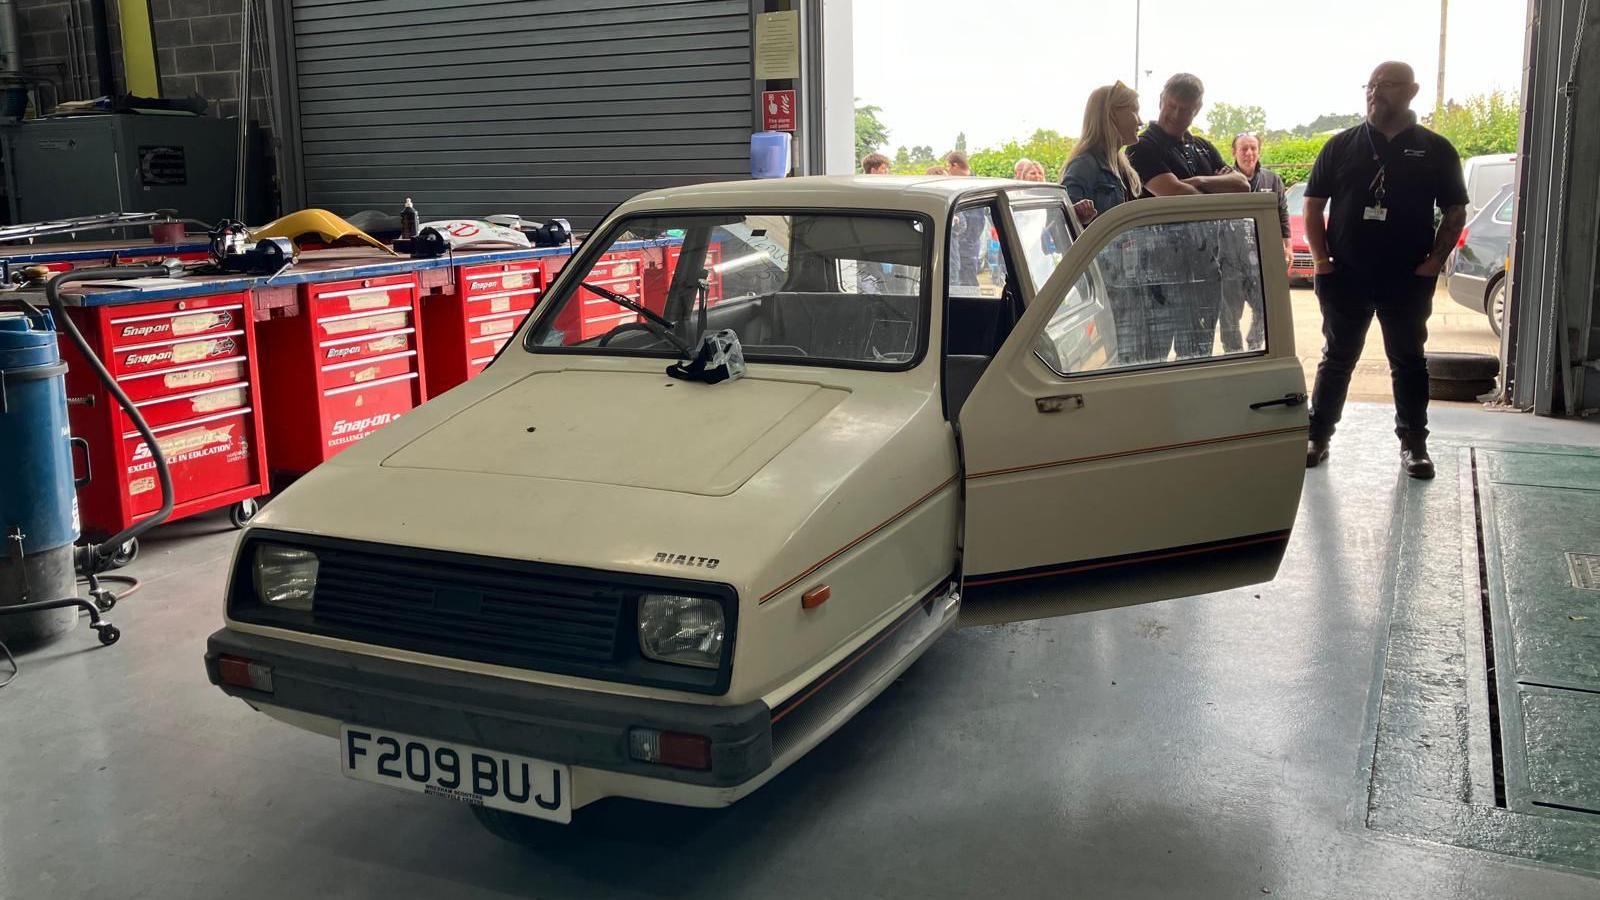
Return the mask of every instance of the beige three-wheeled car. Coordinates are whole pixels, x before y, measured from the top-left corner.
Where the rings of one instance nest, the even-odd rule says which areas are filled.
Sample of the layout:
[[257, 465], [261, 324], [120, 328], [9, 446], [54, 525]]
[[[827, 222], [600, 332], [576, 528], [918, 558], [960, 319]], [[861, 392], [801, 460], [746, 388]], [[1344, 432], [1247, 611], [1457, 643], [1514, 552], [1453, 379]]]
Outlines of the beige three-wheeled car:
[[726, 806], [758, 788], [838, 728], [951, 627], [1047, 617], [1213, 591], [1272, 578], [1297, 515], [1307, 415], [1271, 196], [1201, 196], [1127, 203], [1080, 228], [1060, 187], [973, 178], [843, 177], [715, 184], [649, 192], [620, 205], [588, 238], [486, 372], [346, 450], [273, 500], [241, 536], [227, 589], [225, 627], [211, 636], [206, 661], [211, 680], [265, 714], [332, 737], [326, 763], [357, 779], [464, 801], [497, 834], [521, 834], [532, 818], [568, 822], [576, 809], [609, 795], [696, 806]]

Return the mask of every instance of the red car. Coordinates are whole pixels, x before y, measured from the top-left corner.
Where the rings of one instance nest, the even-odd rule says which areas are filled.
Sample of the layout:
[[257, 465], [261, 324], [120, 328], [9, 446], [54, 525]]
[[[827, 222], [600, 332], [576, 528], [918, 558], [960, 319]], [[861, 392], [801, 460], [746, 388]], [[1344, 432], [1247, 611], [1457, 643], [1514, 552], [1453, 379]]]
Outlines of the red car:
[[1286, 200], [1289, 219], [1291, 252], [1292, 256], [1288, 271], [1288, 276], [1291, 284], [1312, 282], [1315, 273], [1313, 257], [1305, 236], [1303, 213], [1303, 206], [1306, 189], [1306, 181], [1301, 181], [1288, 188], [1286, 194]]

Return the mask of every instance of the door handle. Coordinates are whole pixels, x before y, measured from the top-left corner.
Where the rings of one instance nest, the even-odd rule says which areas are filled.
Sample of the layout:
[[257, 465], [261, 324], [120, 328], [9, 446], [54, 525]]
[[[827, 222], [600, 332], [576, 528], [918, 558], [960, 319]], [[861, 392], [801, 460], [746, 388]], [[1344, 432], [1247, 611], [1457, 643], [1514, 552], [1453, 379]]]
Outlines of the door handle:
[[1303, 393], [1289, 393], [1278, 399], [1258, 402], [1250, 404], [1250, 410], [1259, 410], [1275, 406], [1295, 407], [1303, 404], [1307, 399], [1307, 395]]
[[1084, 397], [1080, 394], [1069, 394], [1055, 396], [1035, 398], [1036, 410], [1041, 413], [1054, 413], [1078, 409], [1084, 407]]

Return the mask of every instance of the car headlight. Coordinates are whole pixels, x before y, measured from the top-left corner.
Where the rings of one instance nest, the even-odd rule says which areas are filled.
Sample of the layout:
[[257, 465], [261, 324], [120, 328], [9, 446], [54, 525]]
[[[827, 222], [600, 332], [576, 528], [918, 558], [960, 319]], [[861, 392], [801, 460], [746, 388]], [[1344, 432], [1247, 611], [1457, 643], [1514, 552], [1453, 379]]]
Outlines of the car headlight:
[[664, 662], [710, 668], [715, 668], [720, 664], [725, 636], [725, 621], [721, 604], [713, 599], [680, 595], [648, 594], [640, 598], [638, 620], [639, 643], [642, 653], [648, 658]]
[[308, 611], [312, 609], [318, 569], [318, 559], [314, 553], [308, 550], [275, 544], [265, 543], [257, 545], [254, 556], [254, 582], [257, 598], [266, 606], [282, 609]]

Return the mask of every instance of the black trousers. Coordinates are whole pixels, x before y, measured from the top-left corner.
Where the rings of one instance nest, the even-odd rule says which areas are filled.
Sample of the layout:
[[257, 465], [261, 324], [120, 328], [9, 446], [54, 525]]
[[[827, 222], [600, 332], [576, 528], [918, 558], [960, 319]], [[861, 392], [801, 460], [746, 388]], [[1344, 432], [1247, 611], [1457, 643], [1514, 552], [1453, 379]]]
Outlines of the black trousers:
[[1359, 359], [1371, 321], [1376, 316], [1381, 329], [1393, 384], [1396, 432], [1403, 440], [1407, 435], [1427, 436], [1428, 376], [1424, 348], [1437, 278], [1408, 274], [1377, 275], [1346, 270], [1315, 277], [1315, 289], [1322, 312], [1325, 343], [1317, 372], [1310, 413], [1310, 438], [1323, 441], [1331, 437], [1341, 417], [1353, 368]]

